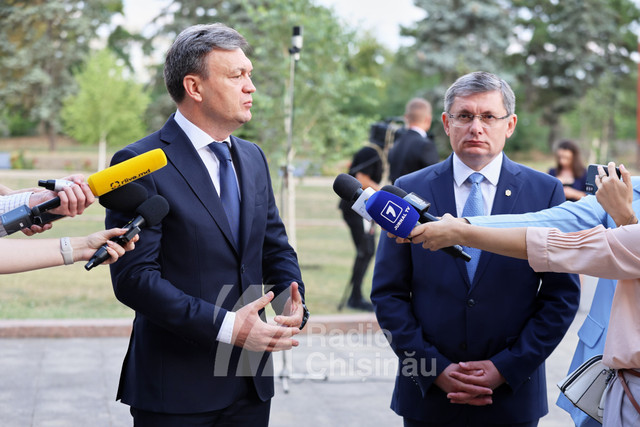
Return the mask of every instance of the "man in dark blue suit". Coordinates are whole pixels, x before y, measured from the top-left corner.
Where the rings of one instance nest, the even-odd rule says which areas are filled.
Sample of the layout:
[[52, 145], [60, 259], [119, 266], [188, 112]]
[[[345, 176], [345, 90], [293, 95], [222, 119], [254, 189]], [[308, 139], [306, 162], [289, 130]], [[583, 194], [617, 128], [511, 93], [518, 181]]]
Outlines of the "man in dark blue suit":
[[[268, 426], [270, 399], [274, 393], [271, 352], [288, 349], [298, 344], [293, 338], [308, 314], [302, 300], [303, 286], [296, 254], [290, 245], [276, 206], [265, 155], [257, 145], [229, 134], [251, 119], [252, 93], [256, 90], [251, 80], [252, 64], [243, 51], [248, 44], [238, 32], [221, 24], [191, 26], [179, 35], [167, 54], [164, 72], [167, 89], [177, 105], [177, 112], [170, 117], [162, 129], [120, 150], [111, 161], [117, 163], [152, 149], [162, 148], [168, 160], [167, 167], [139, 180], [151, 195], [159, 194], [168, 200], [170, 211], [161, 224], [145, 229], [136, 251], [111, 270], [114, 291], [118, 299], [135, 311], [132, 335], [123, 365], [117, 398], [130, 406], [136, 426], [178, 426], [213, 425]], [[124, 225], [134, 214], [108, 211], [105, 223]], [[274, 318], [277, 325], [266, 324], [263, 309], [270, 301], [279, 315]]]
[[404, 120], [408, 130], [402, 134], [394, 144], [389, 153], [389, 161], [390, 173], [389, 178], [392, 183], [399, 177], [418, 170], [436, 163], [440, 160], [435, 143], [427, 133], [431, 127], [432, 119], [432, 108], [430, 103], [424, 99], [420, 98], [413, 98], [407, 104], [405, 108]]
[[[372, 299], [380, 326], [389, 332], [391, 346], [399, 358], [399, 368], [391, 408], [404, 418], [405, 426], [535, 426], [548, 411], [544, 362], [565, 334], [577, 311], [579, 300], [579, 282], [575, 276], [566, 274], [536, 274], [526, 262], [466, 248], [474, 258], [468, 264], [441, 251], [431, 253], [418, 245], [400, 244], [383, 235], [377, 252], [372, 289]], [[561, 184], [547, 175], [511, 161], [502, 152], [506, 139], [513, 134], [517, 122], [514, 93], [505, 81], [490, 73], [476, 72], [460, 77], [446, 92], [442, 120], [454, 153], [444, 161], [400, 178], [396, 185], [431, 202], [430, 214], [438, 216], [448, 213], [463, 216], [537, 211], [565, 201]]]

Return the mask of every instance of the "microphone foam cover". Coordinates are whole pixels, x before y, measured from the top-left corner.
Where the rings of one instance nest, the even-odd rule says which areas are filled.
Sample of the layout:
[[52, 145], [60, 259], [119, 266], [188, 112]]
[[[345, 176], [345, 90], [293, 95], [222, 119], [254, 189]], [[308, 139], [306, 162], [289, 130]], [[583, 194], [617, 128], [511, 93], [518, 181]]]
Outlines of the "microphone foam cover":
[[139, 155], [105, 169], [99, 172], [93, 174], [86, 180], [92, 192], [95, 196], [100, 196], [126, 184], [149, 174], [163, 167], [167, 164], [166, 154], [160, 149], [155, 149]]
[[342, 173], [338, 175], [334, 181], [333, 185], [333, 189], [336, 194], [342, 199], [348, 201], [354, 201], [357, 199], [358, 193], [363, 190], [360, 183], [357, 179], [350, 175]]
[[167, 201], [162, 195], [154, 195], [141, 204], [135, 211], [136, 213], [144, 218], [146, 227], [154, 226], [160, 223], [162, 220], [168, 213], [170, 209]]
[[375, 222], [385, 230], [399, 237], [404, 238], [408, 236], [419, 220], [420, 214], [405, 200], [393, 194], [383, 191], [376, 191], [368, 200], [366, 204], [366, 210]]
[[148, 198], [148, 193], [145, 187], [135, 182], [131, 182], [99, 197], [98, 202], [105, 208], [121, 212], [132, 212]]

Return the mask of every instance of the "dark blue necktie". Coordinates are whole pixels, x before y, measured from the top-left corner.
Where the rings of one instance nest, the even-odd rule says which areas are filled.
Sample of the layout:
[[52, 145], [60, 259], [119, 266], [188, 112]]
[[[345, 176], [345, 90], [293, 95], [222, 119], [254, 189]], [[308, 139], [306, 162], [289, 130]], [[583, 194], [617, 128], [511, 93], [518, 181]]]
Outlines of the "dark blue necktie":
[[[471, 182], [472, 187], [462, 212], [462, 217], [480, 216], [484, 215], [484, 202], [480, 184], [484, 177], [481, 173], [475, 172], [468, 177], [467, 181]], [[465, 250], [472, 258], [466, 265], [470, 282], [472, 282], [479, 260], [481, 253], [480, 249], [466, 247]]]
[[224, 142], [214, 142], [208, 145], [218, 159], [220, 164], [219, 168], [220, 176], [220, 198], [223, 206], [236, 244], [239, 244], [240, 199], [240, 196], [235, 173], [233, 167], [231, 155], [228, 144]]

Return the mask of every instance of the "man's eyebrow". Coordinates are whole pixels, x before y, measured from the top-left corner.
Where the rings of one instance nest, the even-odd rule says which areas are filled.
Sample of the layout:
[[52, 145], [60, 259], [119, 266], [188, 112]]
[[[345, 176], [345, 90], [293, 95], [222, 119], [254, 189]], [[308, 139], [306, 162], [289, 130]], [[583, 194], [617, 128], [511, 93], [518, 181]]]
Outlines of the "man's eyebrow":
[[244, 72], [251, 73], [253, 69], [253, 68], [247, 67], [237, 67], [230, 69], [231, 74], [232, 73], [246, 73]]

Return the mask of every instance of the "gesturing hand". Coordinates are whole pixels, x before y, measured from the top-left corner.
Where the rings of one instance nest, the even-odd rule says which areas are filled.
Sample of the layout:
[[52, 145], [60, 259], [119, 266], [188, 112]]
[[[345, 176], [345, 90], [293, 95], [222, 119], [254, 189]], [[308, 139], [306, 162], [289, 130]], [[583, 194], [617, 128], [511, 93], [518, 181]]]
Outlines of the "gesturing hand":
[[290, 289], [290, 295], [285, 304], [283, 314], [275, 317], [274, 321], [280, 325], [290, 327], [294, 327], [298, 328], [302, 325], [303, 316], [302, 299], [299, 291], [297, 282], [292, 282]]
[[270, 325], [263, 321], [258, 314], [260, 310], [270, 303], [274, 296], [271, 291], [260, 298], [243, 307], [237, 311], [233, 328], [232, 343], [233, 344], [251, 351], [278, 351], [291, 349], [300, 343], [296, 340], [291, 338], [300, 332], [299, 328], [282, 326]]

